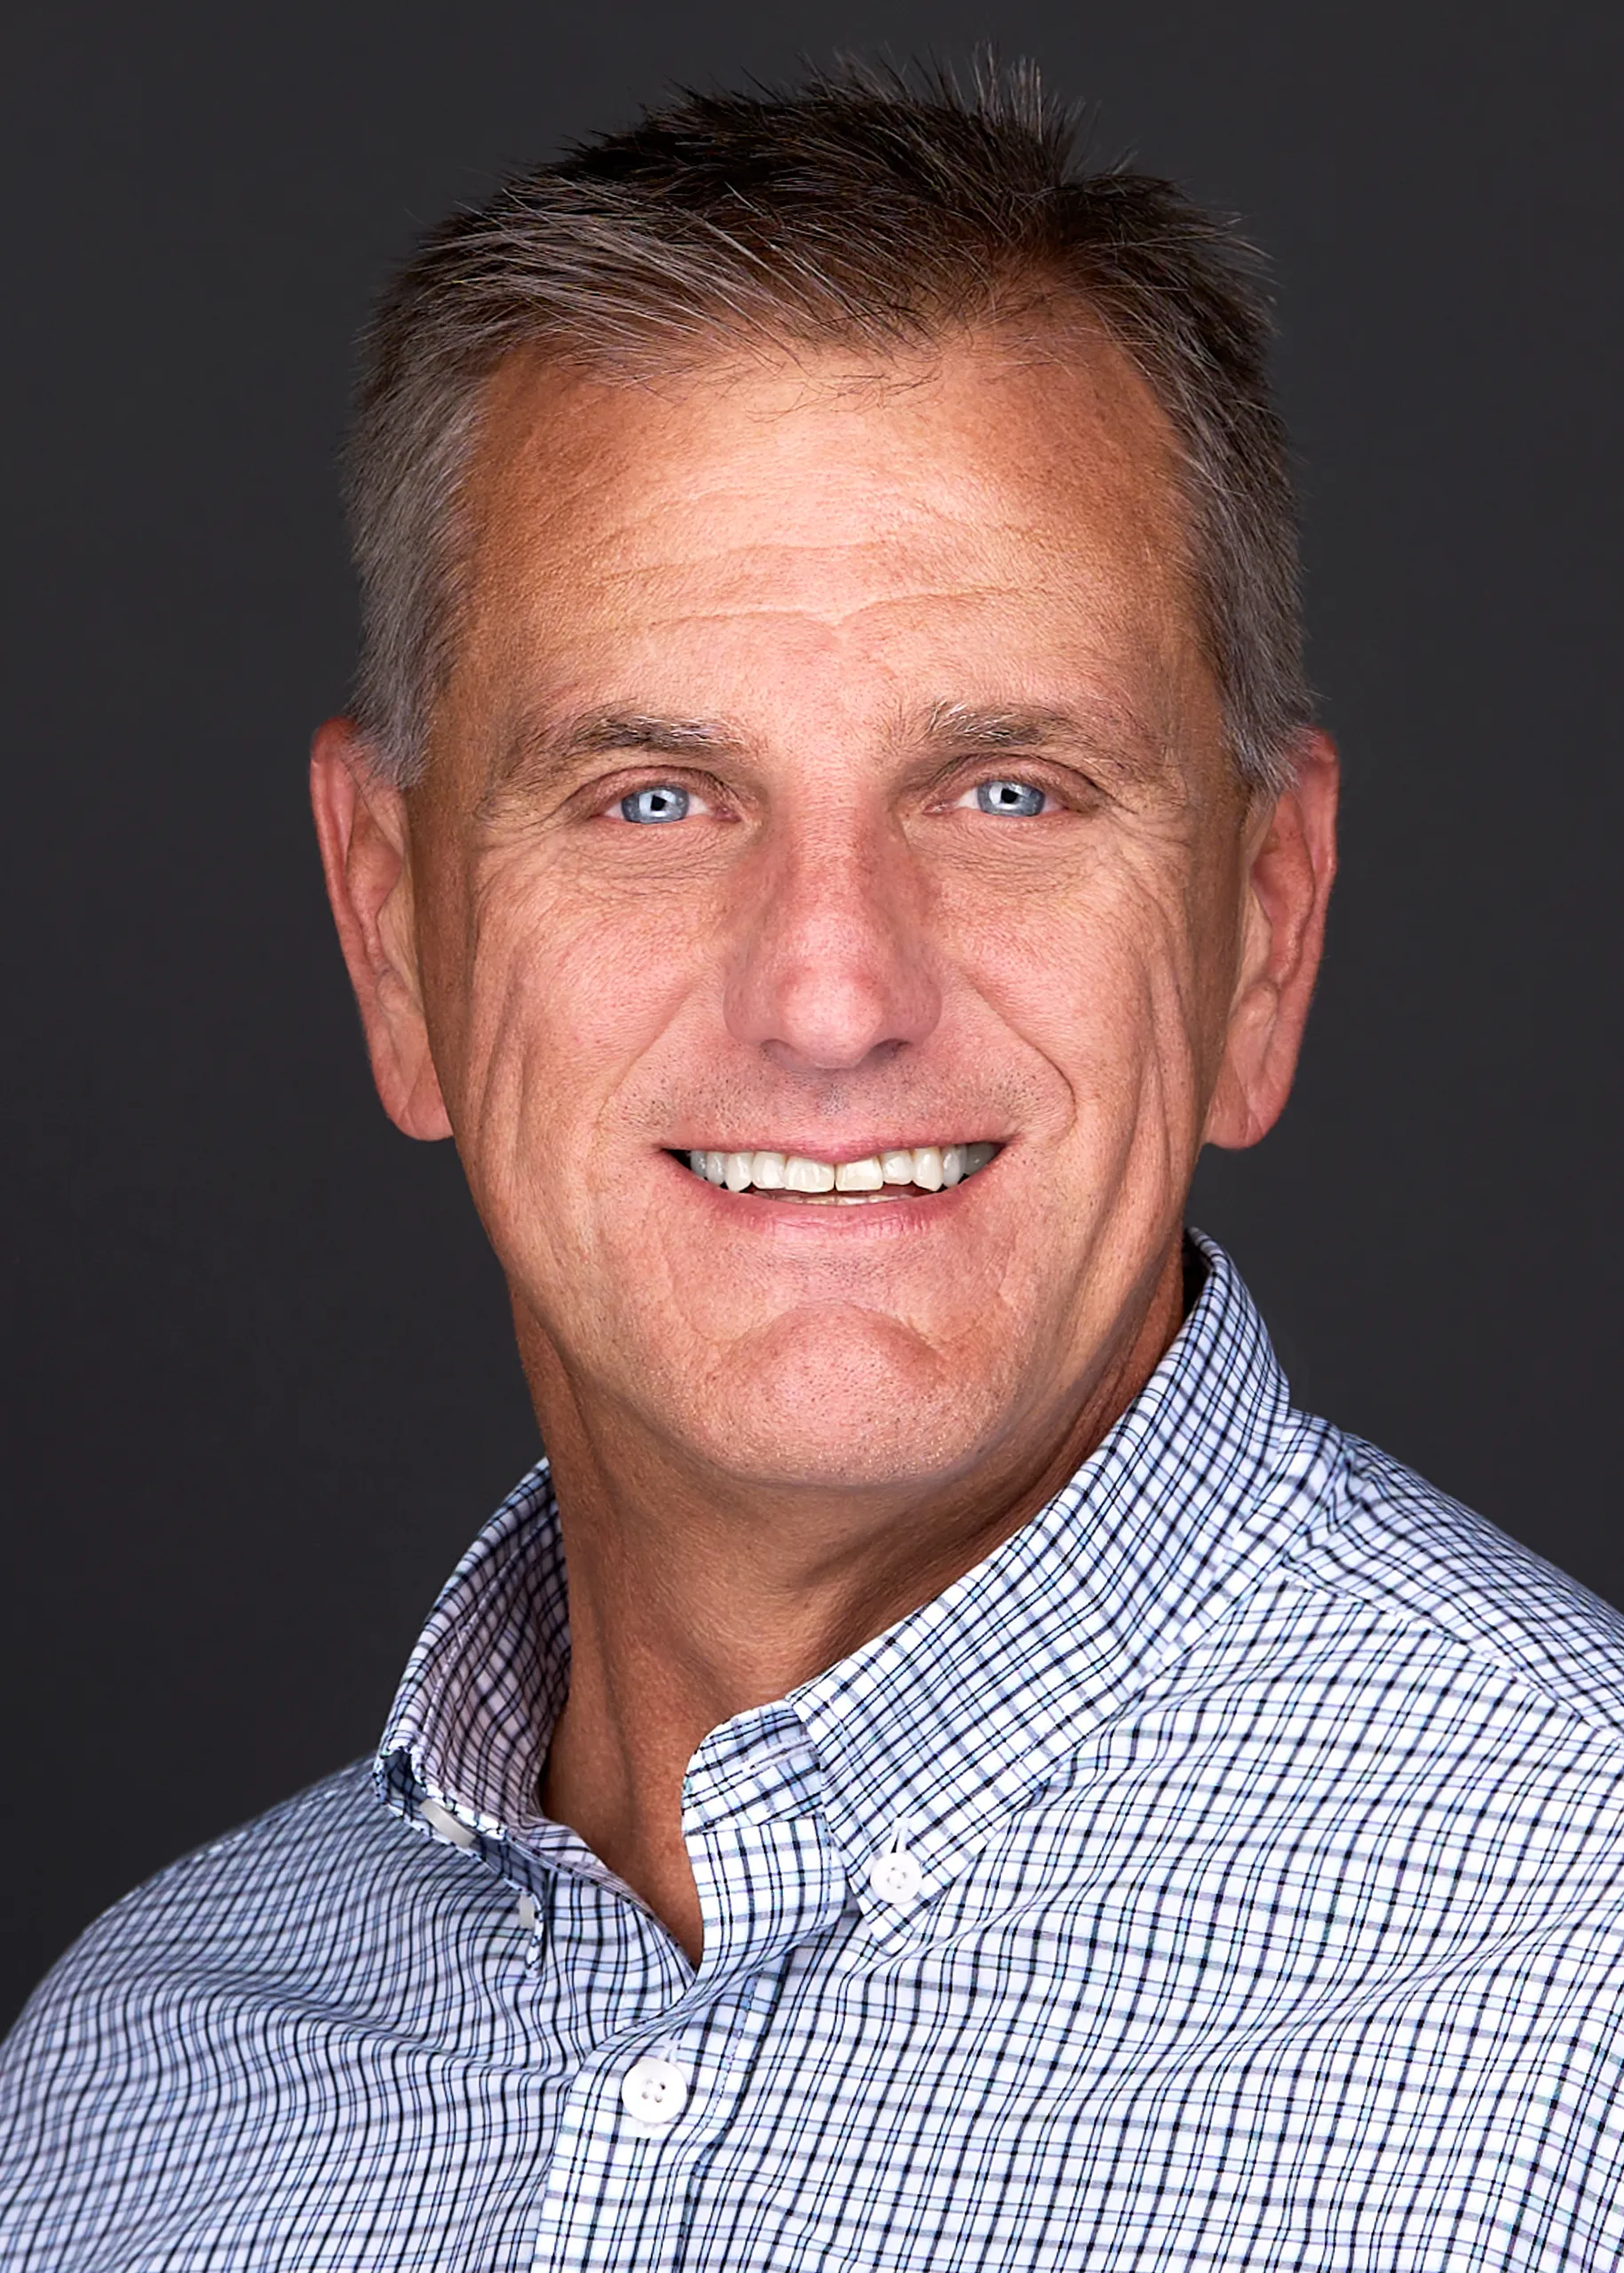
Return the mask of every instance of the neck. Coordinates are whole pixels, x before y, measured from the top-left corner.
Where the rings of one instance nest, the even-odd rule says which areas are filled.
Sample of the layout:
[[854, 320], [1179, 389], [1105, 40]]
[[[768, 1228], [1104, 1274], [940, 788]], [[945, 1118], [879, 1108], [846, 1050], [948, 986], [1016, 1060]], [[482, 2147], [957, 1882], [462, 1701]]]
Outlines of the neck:
[[736, 1715], [785, 1696], [936, 1596], [1028, 1520], [1086, 1460], [1143, 1386], [1176, 1332], [1182, 1315], [1181, 1247], [1176, 1243], [1140, 1315], [1129, 1320], [1069, 1414], [1034, 1443], [1010, 1444], [963, 1476], [915, 1488], [741, 1490], [734, 1479], [699, 1474], [576, 1387], [547, 1336], [518, 1310], [519, 1341], [551, 1464], [569, 1577], [570, 1689], [549, 1751], [542, 1801], [549, 1815], [570, 1826], [653, 1909], [696, 1965], [702, 1944], [699, 1901], [679, 1823], [686, 1765], [707, 1733]]

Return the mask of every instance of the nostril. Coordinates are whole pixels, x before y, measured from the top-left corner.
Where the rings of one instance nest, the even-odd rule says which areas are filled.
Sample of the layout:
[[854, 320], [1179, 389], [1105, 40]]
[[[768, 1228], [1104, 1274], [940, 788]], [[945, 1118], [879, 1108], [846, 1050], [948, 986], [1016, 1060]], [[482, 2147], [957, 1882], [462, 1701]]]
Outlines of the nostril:
[[856, 1055], [841, 1051], [832, 1041], [820, 1043], [810, 1036], [798, 1044], [780, 1037], [772, 1037], [760, 1044], [764, 1055], [777, 1068], [802, 1079], [846, 1076], [875, 1070], [893, 1061], [907, 1045], [896, 1038], [872, 1042]]

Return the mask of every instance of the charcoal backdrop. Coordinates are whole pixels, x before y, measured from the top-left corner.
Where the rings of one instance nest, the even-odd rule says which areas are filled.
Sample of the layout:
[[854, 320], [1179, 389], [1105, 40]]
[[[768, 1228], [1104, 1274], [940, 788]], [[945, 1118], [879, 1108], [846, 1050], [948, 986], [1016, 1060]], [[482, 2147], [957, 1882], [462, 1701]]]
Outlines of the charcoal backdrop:
[[4, 1372], [15, 1429], [6, 1474], [4, 2011], [94, 1912], [170, 1857], [367, 1748], [440, 1579], [535, 1446], [496, 1277], [447, 1150], [408, 1144], [376, 1109], [321, 896], [303, 796], [308, 729], [344, 698], [354, 621], [334, 481], [355, 324], [383, 270], [444, 207], [677, 81], [779, 73], [844, 46], [963, 56], [990, 30], [1096, 108], [1096, 147], [1174, 174], [1244, 219], [1278, 264], [1283, 393], [1303, 461], [1315, 678], [1348, 759], [1346, 867], [1297, 1099], [1262, 1150], [1203, 1168], [1195, 1216], [1233, 1245], [1306, 1399], [1387, 1445], [1615, 1600], [1624, 1602], [1611, 1385], [1618, 1357], [1619, 314], [1620, 11], [1424, 0], [843, 4], [835, 0], [690, 0], [681, 8], [472, 0], [88, 6], [61, 0], [14, 19], [7, 46], [4, 429], [18, 462], [4, 690], [12, 999], [6, 1044], [16, 1274]]

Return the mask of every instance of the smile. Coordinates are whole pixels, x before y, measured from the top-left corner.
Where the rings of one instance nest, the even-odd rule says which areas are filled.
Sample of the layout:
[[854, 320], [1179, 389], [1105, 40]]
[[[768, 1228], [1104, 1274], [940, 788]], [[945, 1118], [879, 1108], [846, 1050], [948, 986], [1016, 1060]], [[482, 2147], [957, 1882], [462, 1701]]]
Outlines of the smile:
[[784, 1199], [830, 1205], [863, 1204], [932, 1193], [959, 1184], [988, 1164], [1002, 1147], [989, 1141], [888, 1150], [854, 1160], [834, 1162], [770, 1150], [734, 1151], [694, 1150], [675, 1153], [699, 1178], [737, 1193], [750, 1190], [772, 1192]]

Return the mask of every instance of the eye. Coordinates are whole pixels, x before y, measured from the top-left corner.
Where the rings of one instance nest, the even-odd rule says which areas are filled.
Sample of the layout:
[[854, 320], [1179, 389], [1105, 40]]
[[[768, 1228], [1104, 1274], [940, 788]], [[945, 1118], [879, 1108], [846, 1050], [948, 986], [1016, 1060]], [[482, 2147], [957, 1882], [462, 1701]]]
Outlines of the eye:
[[694, 801], [687, 789], [674, 784], [663, 783], [643, 788], [622, 797], [619, 802], [619, 814], [627, 822], [655, 824], [679, 821], [686, 818]]
[[970, 796], [960, 802], [969, 804], [972, 796], [977, 809], [985, 813], [1002, 816], [1035, 817], [1042, 813], [1047, 802], [1045, 792], [1034, 785], [1010, 779], [996, 779], [978, 783]]

